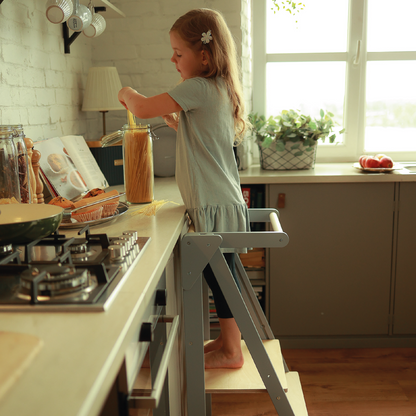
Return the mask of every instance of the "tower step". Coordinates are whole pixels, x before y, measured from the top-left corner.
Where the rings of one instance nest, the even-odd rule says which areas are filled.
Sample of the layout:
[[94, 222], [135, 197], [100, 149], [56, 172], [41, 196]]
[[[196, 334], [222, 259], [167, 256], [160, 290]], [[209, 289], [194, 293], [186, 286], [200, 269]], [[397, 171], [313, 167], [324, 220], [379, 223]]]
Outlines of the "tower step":
[[287, 372], [286, 376], [288, 387], [287, 397], [293, 411], [296, 416], [308, 416], [308, 414], [305, 401], [298, 372]]
[[[205, 387], [206, 393], [240, 393], [249, 392], [253, 393], [266, 391], [266, 389], [255, 364], [245, 342], [241, 341], [244, 358], [244, 364], [242, 368], [238, 369], [205, 369]], [[288, 386], [285, 374], [280, 344], [276, 338], [272, 340], [263, 340], [263, 343], [283, 389], [287, 392]]]
[[[232, 393], [236, 394], [247, 393], [245, 394], [267, 392], [249, 351], [244, 341], [241, 341], [245, 361], [243, 367], [239, 369], [217, 369], [205, 370], [205, 381], [206, 393]], [[263, 340], [264, 345], [282, 386], [286, 393], [290, 404], [296, 416], [308, 416], [306, 405], [304, 398], [299, 376], [298, 372], [291, 372], [285, 373], [279, 340], [276, 339], [272, 340]], [[142, 368], [134, 384], [133, 391], [136, 394], [148, 393], [152, 388], [149, 368]], [[250, 400], [249, 396], [241, 396]]]
[[[241, 341], [244, 358], [244, 364], [242, 368], [238, 369], [213, 369], [205, 370], [205, 387], [206, 393], [233, 393], [250, 392], [254, 393], [267, 391], [249, 351], [244, 341]], [[288, 388], [279, 341], [276, 339], [272, 340], [263, 340], [263, 343], [283, 388], [286, 392]], [[142, 368], [134, 384], [133, 390], [137, 393], [142, 392], [149, 392], [152, 388], [151, 383], [150, 368]]]

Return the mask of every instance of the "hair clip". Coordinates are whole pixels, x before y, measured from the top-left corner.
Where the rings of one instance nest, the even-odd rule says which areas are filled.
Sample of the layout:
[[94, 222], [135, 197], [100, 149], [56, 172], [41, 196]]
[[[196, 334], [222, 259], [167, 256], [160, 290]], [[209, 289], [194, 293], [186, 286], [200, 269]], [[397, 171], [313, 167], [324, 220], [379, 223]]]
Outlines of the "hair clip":
[[209, 30], [205, 33], [206, 32], [202, 33], [201, 41], [205, 44], [208, 44], [212, 38], [211, 34], [211, 30]]

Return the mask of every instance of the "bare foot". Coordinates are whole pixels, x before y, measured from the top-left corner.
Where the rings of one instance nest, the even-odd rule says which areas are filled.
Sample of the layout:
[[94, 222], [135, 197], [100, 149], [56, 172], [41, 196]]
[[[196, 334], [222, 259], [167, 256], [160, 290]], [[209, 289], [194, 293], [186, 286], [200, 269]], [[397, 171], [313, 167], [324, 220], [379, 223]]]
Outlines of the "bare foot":
[[237, 369], [242, 367], [244, 363], [244, 359], [241, 350], [236, 352], [228, 353], [224, 352], [222, 348], [209, 352], [204, 355], [205, 359], [205, 369], [211, 369], [228, 368]]
[[204, 345], [204, 352], [205, 354], [212, 351], [217, 350], [221, 348], [223, 344], [222, 341], [222, 339], [220, 337]]

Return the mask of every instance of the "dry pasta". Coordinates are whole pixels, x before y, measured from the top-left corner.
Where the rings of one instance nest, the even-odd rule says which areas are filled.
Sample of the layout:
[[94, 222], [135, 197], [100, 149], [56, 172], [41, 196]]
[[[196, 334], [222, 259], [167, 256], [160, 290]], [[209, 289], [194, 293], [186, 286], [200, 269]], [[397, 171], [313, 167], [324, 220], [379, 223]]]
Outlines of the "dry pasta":
[[129, 128], [124, 131], [124, 177], [126, 196], [127, 200], [132, 203], [145, 203], [153, 201], [153, 183], [154, 185], [153, 170], [152, 140], [146, 128], [140, 125], [136, 126], [133, 116], [128, 110]]
[[134, 116], [128, 109], [127, 111], [128, 119], [128, 123], [130, 128], [136, 127], [135, 118], [134, 120]]
[[132, 212], [131, 215], [138, 215], [142, 214], [146, 216], [155, 216], [157, 211], [165, 204], [168, 203], [172, 203], [178, 205], [180, 205], [178, 203], [171, 201], [165, 200], [162, 200], [158, 201], [154, 201], [150, 204], [144, 207], [137, 211]]

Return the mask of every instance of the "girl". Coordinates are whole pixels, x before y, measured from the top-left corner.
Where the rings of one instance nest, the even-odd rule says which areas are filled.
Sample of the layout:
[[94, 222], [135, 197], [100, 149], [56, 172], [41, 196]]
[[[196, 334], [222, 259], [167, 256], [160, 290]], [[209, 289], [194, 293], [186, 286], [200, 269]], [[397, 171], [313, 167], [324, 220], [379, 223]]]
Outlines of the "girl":
[[[249, 231], [248, 211], [241, 192], [238, 171], [234, 157], [233, 144], [241, 141], [248, 124], [244, 118], [244, 107], [234, 42], [231, 34], [223, 18], [218, 12], [207, 9], [195, 9], [185, 14], [176, 21], [170, 31], [170, 40], [173, 51], [172, 60], [183, 81], [169, 92], [147, 98], [128, 86], [120, 90], [118, 98], [123, 105], [138, 117], [144, 119], [162, 116], [168, 125], [177, 131], [176, 158], [176, 180], [195, 232], [226, 232]], [[205, 346], [205, 368], [240, 368], [244, 363], [241, 348], [241, 334], [209, 265], [204, 271], [204, 276], [213, 293], [220, 324], [221, 332], [218, 338]], [[225, 258], [235, 279], [234, 253], [224, 253]]]

